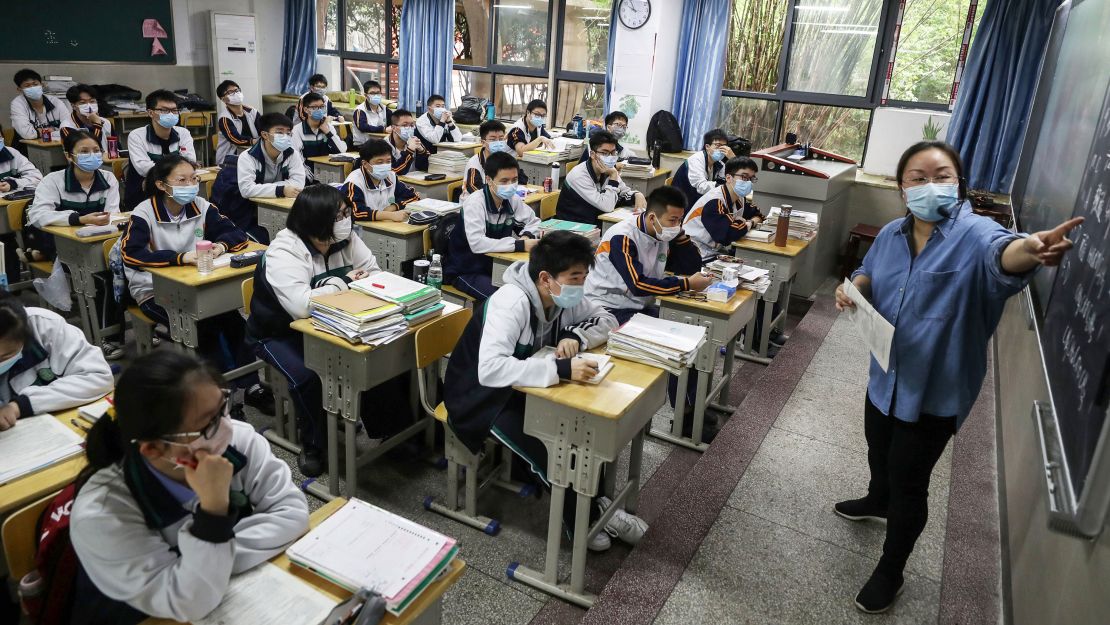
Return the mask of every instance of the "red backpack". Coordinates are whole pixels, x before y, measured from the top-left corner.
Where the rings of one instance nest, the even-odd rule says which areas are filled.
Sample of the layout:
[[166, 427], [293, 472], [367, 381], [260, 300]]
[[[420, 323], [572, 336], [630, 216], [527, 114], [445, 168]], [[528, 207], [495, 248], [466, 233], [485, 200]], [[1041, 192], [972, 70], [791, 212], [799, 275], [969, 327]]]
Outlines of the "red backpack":
[[20, 584], [20, 597], [23, 608], [35, 625], [67, 625], [70, 621], [74, 591], [79, 563], [70, 539], [70, 513], [77, 491], [75, 482], [64, 488], [51, 502], [43, 512], [37, 524], [37, 545], [35, 557], [35, 570], [25, 575]]

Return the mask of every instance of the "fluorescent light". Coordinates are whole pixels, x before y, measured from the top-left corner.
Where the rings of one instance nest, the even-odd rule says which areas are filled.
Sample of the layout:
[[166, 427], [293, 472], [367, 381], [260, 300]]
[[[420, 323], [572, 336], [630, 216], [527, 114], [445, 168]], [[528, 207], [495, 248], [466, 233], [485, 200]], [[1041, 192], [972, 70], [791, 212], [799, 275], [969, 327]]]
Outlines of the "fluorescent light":
[[850, 8], [846, 6], [828, 6], [806, 5], [800, 5], [795, 7], [796, 10], [820, 11], [823, 12], [847, 12]]

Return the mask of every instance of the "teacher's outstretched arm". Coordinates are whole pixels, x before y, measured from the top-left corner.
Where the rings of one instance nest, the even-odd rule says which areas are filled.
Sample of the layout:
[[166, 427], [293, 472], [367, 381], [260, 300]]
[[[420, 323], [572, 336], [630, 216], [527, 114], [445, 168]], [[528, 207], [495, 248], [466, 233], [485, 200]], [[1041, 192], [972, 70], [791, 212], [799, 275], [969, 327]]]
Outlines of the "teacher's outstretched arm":
[[1001, 260], [1002, 269], [1010, 274], [1022, 274], [1041, 264], [1048, 266], [1058, 265], [1064, 253], [1073, 247], [1073, 242], [1067, 238], [1068, 233], [1083, 222], [1085, 218], [1077, 217], [1064, 222], [1051, 230], [1037, 232], [1011, 242], [1002, 253]]

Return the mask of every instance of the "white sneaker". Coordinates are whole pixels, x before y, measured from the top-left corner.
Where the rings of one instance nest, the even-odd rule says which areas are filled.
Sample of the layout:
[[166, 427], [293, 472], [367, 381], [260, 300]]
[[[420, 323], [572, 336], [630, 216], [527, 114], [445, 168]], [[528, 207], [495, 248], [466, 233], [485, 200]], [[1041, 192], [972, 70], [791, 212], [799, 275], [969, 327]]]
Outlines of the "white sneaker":
[[611, 540], [609, 535], [604, 531], [600, 531], [588, 541], [587, 547], [589, 551], [600, 552], [608, 550], [611, 546]]
[[[617, 509], [605, 527], [606, 534], [619, 539], [627, 544], [636, 546], [648, 529], [648, 524], [637, 516], [628, 513], [622, 509]], [[606, 497], [599, 497], [598, 502], [603, 514], [612, 504], [611, 500]]]

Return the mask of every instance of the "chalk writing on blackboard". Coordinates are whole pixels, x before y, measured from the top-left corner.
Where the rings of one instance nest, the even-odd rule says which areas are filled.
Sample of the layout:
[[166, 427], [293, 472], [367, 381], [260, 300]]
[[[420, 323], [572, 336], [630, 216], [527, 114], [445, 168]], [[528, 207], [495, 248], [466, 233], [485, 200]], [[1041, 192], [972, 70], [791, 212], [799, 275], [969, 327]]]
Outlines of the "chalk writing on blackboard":
[[53, 30], [48, 29], [44, 31], [44, 36], [47, 44], [57, 44], [58, 42], [56, 34]]

